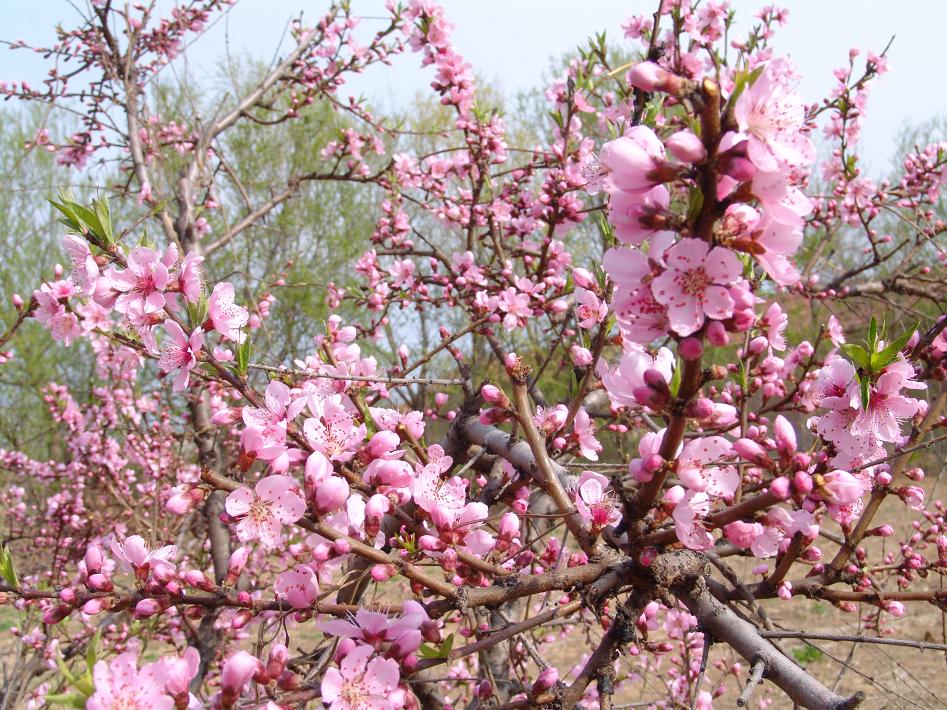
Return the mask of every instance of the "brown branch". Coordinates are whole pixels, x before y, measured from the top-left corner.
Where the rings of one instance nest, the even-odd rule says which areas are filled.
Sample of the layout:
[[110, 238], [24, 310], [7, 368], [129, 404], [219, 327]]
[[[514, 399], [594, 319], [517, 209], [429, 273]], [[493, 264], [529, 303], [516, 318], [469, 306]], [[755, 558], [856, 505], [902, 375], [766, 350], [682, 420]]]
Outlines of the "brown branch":
[[513, 377], [512, 384], [512, 399], [519, 423], [522, 429], [533, 458], [531, 475], [546, 491], [554, 501], [570, 532], [575, 536], [583, 550], [590, 555], [596, 554], [594, 540], [584, 528], [582, 520], [561, 482], [558, 473], [548, 455], [544, 438], [536, 428], [528, 397], [528, 377]]

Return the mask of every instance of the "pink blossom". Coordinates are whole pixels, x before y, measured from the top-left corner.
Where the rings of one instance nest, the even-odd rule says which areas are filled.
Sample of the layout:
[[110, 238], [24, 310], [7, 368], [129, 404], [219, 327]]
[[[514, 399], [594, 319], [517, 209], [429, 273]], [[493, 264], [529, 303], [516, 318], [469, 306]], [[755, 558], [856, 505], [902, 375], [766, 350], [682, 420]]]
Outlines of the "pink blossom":
[[273, 475], [258, 481], [253, 492], [243, 486], [228, 494], [225, 506], [228, 514], [239, 519], [236, 528], [237, 537], [242, 543], [258, 538], [267, 548], [273, 548], [279, 542], [282, 526], [296, 522], [305, 513], [306, 505], [293, 479], [287, 476]]
[[190, 681], [195, 677], [198, 671], [200, 662], [199, 652], [193, 647], [188, 647], [184, 652], [181, 658], [166, 657], [161, 660], [165, 689], [167, 693], [176, 698], [187, 698]]
[[326, 670], [321, 683], [322, 698], [331, 710], [395, 710], [396, 691], [400, 678], [397, 661], [375, 657], [370, 659], [375, 651], [371, 646], [363, 645], [354, 647], [342, 660], [339, 669], [331, 667]]
[[264, 395], [263, 407], [244, 406], [243, 411], [243, 420], [248, 427], [257, 427], [262, 430], [262, 436], [276, 443], [281, 443], [285, 440], [285, 436], [288, 420], [293, 418], [304, 405], [304, 400], [300, 400], [296, 407], [292, 407], [296, 411], [288, 411], [291, 400], [289, 387], [281, 382], [274, 380], [267, 385]]
[[264, 670], [262, 662], [254, 656], [245, 651], [239, 651], [227, 659], [223, 664], [221, 675], [222, 694], [231, 704], [239, 697], [247, 683], [258, 673]]
[[153, 313], [164, 308], [166, 301], [164, 293], [169, 281], [168, 265], [161, 260], [153, 249], [145, 247], [138, 247], [130, 251], [127, 260], [127, 269], [114, 271], [111, 276], [111, 283], [120, 294], [115, 302], [115, 309], [122, 313], [127, 312], [133, 303], [138, 303], [143, 313]]
[[284, 572], [277, 576], [275, 589], [278, 596], [287, 600], [291, 606], [297, 609], [309, 609], [317, 599], [319, 592], [319, 586], [315, 573], [310, 567], [303, 565], [297, 565], [291, 570]]
[[730, 455], [732, 451], [731, 445], [725, 438], [718, 436], [691, 439], [684, 447], [678, 458], [677, 465], [677, 474], [681, 481], [692, 491], [706, 491], [710, 496], [728, 498], [733, 495], [740, 483], [740, 477], [735, 467], [727, 465], [721, 467], [708, 465]]
[[669, 209], [670, 201], [670, 192], [663, 186], [658, 186], [643, 194], [635, 194], [622, 191], [615, 191], [609, 198], [609, 221], [612, 225], [619, 240], [627, 244], [639, 245], [648, 238], [661, 231], [661, 224]]
[[588, 413], [584, 407], [580, 407], [575, 416], [573, 423], [573, 430], [578, 442], [581, 455], [587, 459], [593, 461], [597, 461], [599, 452], [601, 452], [603, 447], [595, 436], [595, 427]]
[[900, 421], [913, 417], [918, 410], [919, 400], [901, 395], [901, 389], [906, 381], [900, 373], [888, 371], [880, 375], [877, 380], [869, 389], [869, 399], [867, 403], [861, 402], [860, 390], [856, 390], [853, 395], [853, 401], [857, 396], [857, 405], [860, 410], [852, 422], [851, 431], [854, 435], [872, 434], [882, 441], [897, 442], [901, 435]]
[[178, 279], [178, 285], [187, 302], [195, 304], [199, 302], [203, 283], [200, 267], [205, 257], [197, 255], [195, 252], [188, 252], [182, 261], [180, 273]]
[[613, 298], [612, 308], [617, 318], [623, 337], [635, 343], [646, 344], [666, 334], [668, 326], [667, 310], [665, 306], [655, 300], [650, 284], [652, 277], [652, 266], [648, 256], [638, 249], [614, 248], [607, 251], [603, 258], [603, 267], [615, 283], [615, 294]]
[[99, 268], [91, 252], [87, 241], [74, 235], [67, 235], [62, 238], [61, 243], [63, 247], [68, 253], [73, 264], [73, 270], [71, 277], [78, 287], [88, 294], [92, 293], [99, 274]]
[[710, 502], [707, 493], [691, 490], [686, 492], [674, 508], [672, 515], [675, 525], [675, 531], [679, 541], [686, 547], [693, 550], [706, 550], [714, 545], [714, 539], [710, 532], [706, 529], [700, 520], [710, 512]]
[[244, 308], [235, 304], [234, 299], [235, 294], [233, 285], [228, 281], [216, 284], [211, 295], [208, 300], [208, 314], [213, 326], [224, 338], [237, 342], [242, 342], [245, 335], [239, 331], [246, 325], [249, 319], [248, 311]]
[[734, 115], [741, 133], [748, 141], [747, 154], [752, 163], [759, 169], [766, 172], [774, 172], [785, 166], [797, 167], [810, 164], [815, 159], [815, 150], [811, 140], [801, 132], [805, 118], [804, 102], [790, 88], [788, 78], [793, 74], [788, 60], [776, 59], [769, 62], [756, 81], [745, 89], [735, 104]]
[[641, 403], [635, 395], [635, 391], [647, 386], [644, 379], [645, 372], [653, 370], [661, 374], [665, 382], [669, 382], [672, 377], [675, 359], [672, 352], [666, 347], [660, 348], [654, 356], [634, 344], [626, 347], [619, 362], [614, 368], [608, 369], [602, 364], [599, 374], [603, 385], [613, 403], [619, 406], [638, 407]]
[[326, 399], [320, 404], [316, 404], [314, 399], [310, 397], [310, 408], [317, 416], [305, 420], [303, 430], [308, 442], [313, 449], [323, 454], [332, 461], [345, 462], [351, 460], [357, 447], [365, 438], [367, 430], [364, 424], [355, 424], [352, 416], [342, 403], [342, 398], [336, 395]]
[[450, 525], [459, 514], [465, 505], [466, 495], [466, 482], [458, 477], [452, 477], [442, 481], [439, 468], [429, 465], [423, 467], [412, 484], [412, 495], [414, 500], [421, 509], [433, 515], [436, 510], [448, 520]]
[[164, 343], [158, 362], [159, 368], [164, 372], [170, 374], [176, 370], [178, 371], [173, 383], [173, 391], [177, 392], [187, 388], [189, 381], [189, 373], [197, 364], [199, 354], [203, 345], [203, 330], [198, 326], [190, 335], [186, 335], [180, 326], [175, 321], [167, 320], [164, 324], [164, 328], [168, 336]]
[[673, 173], [667, 174], [664, 146], [651, 129], [645, 126], [636, 126], [627, 130], [624, 136], [605, 144], [601, 151], [600, 162], [605, 181], [609, 189], [637, 193], [645, 192], [666, 181]]
[[578, 287], [575, 290], [576, 302], [576, 317], [581, 328], [588, 329], [603, 321], [608, 311], [607, 305], [601, 301], [593, 291]]
[[667, 307], [671, 327], [681, 336], [686, 336], [700, 329], [706, 317], [723, 320], [733, 315], [734, 301], [726, 287], [739, 279], [742, 271], [738, 260], [732, 251], [721, 247], [710, 248], [703, 240], [685, 238], [669, 249], [665, 254], [668, 269], [654, 280], [653, 288], [654, 298]]
[[113, 554], [129, 568], [133, 570], [138, 574], [146, 575], [147, 571], [161, 568], [173, 571], [176, 554], [176, 548], [172, 545], [151, 549], [147, 547], [143, 538], [138, 535], [133, 535], [126, 538], [121, 542], [113, 538], [110, 547]]
[[125, 652], [115, 657], [109, 662], [101, 660], [96, 663], [93, 670], [95, 692], [89, 699], [86, 706], [89, 710], [172, 710], [175, 706], [174, 700], [164, 692], [163, 670], [160, 663], [150, 663], [138, 669], [136, 655], [131, 652]]
[[[331, 619], [320, 622], [319, 628], [325, 633], [344, 638], [353, 638], [372, 647], [377, 651], [382, 650], [383, 644], [392, 643], [409, 633], [418, 632], [423, 624], [431, 620], [421, 604], [413, 600], [407, 600], [403, 605], [402, 615], [393, 617], [383, 613], [360, 609], [349, 619]], [[417, 641], [420, 645], [420, 636]]]
[[583, 471], [576, 484], [574, 495], [577, 510], [585, 523], [594, 534], [611, 524], [617, 523], [620, 518], [620, 511], [616, 506], [614, 494], [607, 493], [608, 479], [600, 474], [590, 471]]

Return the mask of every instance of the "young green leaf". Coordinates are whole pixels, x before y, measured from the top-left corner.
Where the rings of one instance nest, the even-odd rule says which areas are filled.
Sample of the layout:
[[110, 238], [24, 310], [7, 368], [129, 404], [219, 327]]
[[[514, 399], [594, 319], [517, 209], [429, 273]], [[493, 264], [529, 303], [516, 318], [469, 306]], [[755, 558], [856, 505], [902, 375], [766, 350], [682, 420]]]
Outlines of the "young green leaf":
[[849, 343], [844, 343], [839, 346], [845, 354], [859, 367], [866, 371], [870, 371], [871, 360], [869, 352], [860, 346]]
[[918, 328], [919, 324], [917, 323], [910, 328], [880, 351], [871, 355], [871, 362], [873, 371], [877, 371], [882, 369], [897, 359], [899, 353], [906, 345]]
[[12, 555], [6, 546], [0, 546], [0, 576], [13, 588], [19, 587], [18, 579], [14, 568]]

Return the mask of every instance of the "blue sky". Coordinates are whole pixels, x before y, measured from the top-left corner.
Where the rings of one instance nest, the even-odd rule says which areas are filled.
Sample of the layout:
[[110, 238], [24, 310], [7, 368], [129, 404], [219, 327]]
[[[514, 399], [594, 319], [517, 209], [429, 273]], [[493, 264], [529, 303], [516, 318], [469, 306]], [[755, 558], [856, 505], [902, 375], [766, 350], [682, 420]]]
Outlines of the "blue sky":
[[[824, 95], [834, 82], [830, 70], [846, 63], [850, 46], [881, 51], [893, 34], [896, 38], [888, 55], [892, 71], [876, 84], [869, 106], [864, 138], [864, 153], [871, 173], [877, 173], [890, 165], [894, 139], [907, 120], [917, 122], [947, 114], [947, 94], [938, 78], [942, 61], [943, 28], [947, 26], [947, 3], [942, 0], [915, 0], [909, 3], [892, 3], [888, 0], [785, 0], [780, 4], [790, 9], [790, 23], [777, 35], [776, 50], [792, 57], [803, 77], [800, 90], [808, 102]], [[640, 0], [441, 0], [447, 15], [456, 25], [455, 44], [480, 74], [497, 81], [509, 93], [538, 84], [550, 58], [581, 42], [593, 32], [605, 29], [614, 40], [621, 40], [621, 23], [628, 15], [653, 11], [655, 2]], [[327, 3], [313, 0], [242, 0], [189, 51], [190, 70], [197, 72], [214, 67], [229, 46], [233, 52], [249, 52], [262, 59], [271, 59], [289, 19], [302, 12], [315, 17]], [[6, 0], [0, 4], [0, 39], [52, 43], [56, 22], [71, 26], [77, 16], [69, 0]], [[404, 105], [430, 82], [430, 72], [417, 69], [417, 56], [398, 58], [395, 69], [370, 72], [353, 83], [350, 93], [362, 93], [392, 105]], [[0, 80], [42, 80], [44, 66], [37, 56], [0, 49]], [[383, 0], [353, 0], [354, 13], [365, 16], [365, 25], [376, 26], [384, 12]], [[731, 4], [746, 21], [765, 2], [736, 0]], [[168, 8], [170, 0], [160, 0]]]

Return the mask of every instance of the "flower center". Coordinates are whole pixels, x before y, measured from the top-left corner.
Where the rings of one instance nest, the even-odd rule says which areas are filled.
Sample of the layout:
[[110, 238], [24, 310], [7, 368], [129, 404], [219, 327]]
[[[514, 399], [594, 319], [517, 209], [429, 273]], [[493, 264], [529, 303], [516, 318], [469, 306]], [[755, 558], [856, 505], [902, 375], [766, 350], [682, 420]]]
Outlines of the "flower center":
[[685, 294], [692, 296], [701, 296], [704, 292], [706, 288], [711, 282], [703, 267], [699, 267], [685, 272], [681, 272], [678, 278], [678, 282]]

